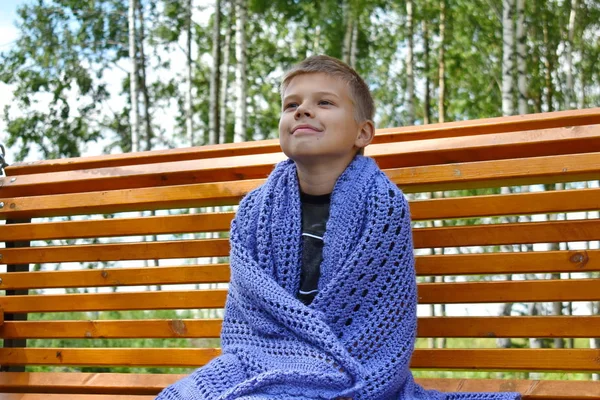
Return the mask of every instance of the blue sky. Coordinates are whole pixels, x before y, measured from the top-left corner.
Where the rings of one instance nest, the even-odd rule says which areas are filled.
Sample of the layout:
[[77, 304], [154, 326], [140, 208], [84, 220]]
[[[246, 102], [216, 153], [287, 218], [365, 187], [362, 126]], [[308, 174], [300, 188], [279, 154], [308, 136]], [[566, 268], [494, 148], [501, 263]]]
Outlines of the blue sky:
[[16, 39], [16, 34], [15, 21], [17, 16], [16, 11], [18, 6], [25, 4], [29, 1], [27, 0], [2, 0], [0, 3], [0, 51], [5, 51], [10, 48], [10, 44]]

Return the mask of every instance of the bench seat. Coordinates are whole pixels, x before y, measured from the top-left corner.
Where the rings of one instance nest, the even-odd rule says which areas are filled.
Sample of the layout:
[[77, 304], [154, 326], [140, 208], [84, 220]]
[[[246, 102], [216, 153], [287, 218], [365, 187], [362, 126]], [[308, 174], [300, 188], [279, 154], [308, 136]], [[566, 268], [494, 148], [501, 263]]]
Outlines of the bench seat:
[[[0, 273], [0, 335], [4, 345], [0, 350], [0, 398], [5, 399], [151, 399], [163, 388], [218, 355], [222, 313], [229, 277], [227, 232], [240, 198], [261, 184], [276, 163], [284, 159], [276, 140], [16, 164], [6, 169], [6, 177], [0, 177], [0, 243], [0, 262], [7, 270]], [[600, 108], [380, 130], [366, 152], [407, 195], [411, 209], [419, 299], [418, 341], [411, 365], [423, 387], [447, 391], [518, 391], [527, 399], [600, 399], [600, 382], [591, 379], [600, 369], [600, 349], [589, 347], [589, 339], [600, 336], [600, 315], [588, 311], [587, 304], [600, 302], [600, 185]], [[525, 315], [536, 304], [563, 306], [574, 301], [574, 315]], [[448, 348], [430, 348], [427, 342], [445, 337]], [[554, 339], [572, 340], [576, 347], [556, 348]], [[496, 340], [512, 339], [514, 348], [497, 348]], [[507, 316], [495, 316], [506, 303], [514, 306]], [[530, 338], [542, 340], [543, 348], [529, 348]], [[449, 315], [438, 315], [443, 306]]]

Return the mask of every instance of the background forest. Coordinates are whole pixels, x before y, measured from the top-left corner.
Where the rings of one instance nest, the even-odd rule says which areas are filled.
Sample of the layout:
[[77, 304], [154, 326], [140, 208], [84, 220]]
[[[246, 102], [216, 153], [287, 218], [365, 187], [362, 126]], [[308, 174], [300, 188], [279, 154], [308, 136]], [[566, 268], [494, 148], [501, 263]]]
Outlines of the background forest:
[[[5, 129], [0, 132], [0, 142], [8, 148], [8, 162], [158, 149], [276, 138], [280, 110], [279, 81], [287, 68], [311, 54], [326, 54], [340, 58], [356, 68], [371, 87], [377, 105], [376, 126], [380, 128], [582, 108], [600, 105], [600, 0], [340, 0], [209, 0], [24, 0], [18, 8], [18, 39], [0, 48], [0, 88], [12, 94], [2, 113]], [[481, 346], [600, 347], [599, 339], [571, 341], [534, 339], [518, 342], [489, 340]], [[500, 309], [501, 314], [569, 313], [574, 310], [566, 303]], [[431, 340], [420, 345], [466, 347], [462, 344]], [[586, 313], [600, 314], [599, 303], [586, 305]], [[134, 313], [116, 313], [105, 318], [138, 318]], [[565, 189], [562, 185], [549, 185], [541, 190]], [[161, 342], [134, 344], [138, 346], [163, 346]], [[568, 244], [551, 244], [556, 249], [567, 249]], [[431, 309], [432, 315], [444, 313], [443, 309]], [[502, 188], [508, 191], [530, 190], [526, 188]], [[598, 182], [585, 182], [580, 184], [598, 187]], [[596, 243], [582, 245], [598, 247]]]

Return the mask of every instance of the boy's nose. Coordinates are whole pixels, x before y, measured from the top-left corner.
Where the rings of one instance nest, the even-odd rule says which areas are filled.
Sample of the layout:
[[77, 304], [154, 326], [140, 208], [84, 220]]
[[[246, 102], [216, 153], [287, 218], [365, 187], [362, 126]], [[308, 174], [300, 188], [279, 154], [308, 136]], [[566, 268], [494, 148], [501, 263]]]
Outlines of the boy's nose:
[[299, 105], [296, 110], [295, 117], [297, 119], [303, 116], [312, 117], [312, 111], [308, 107], [301, 105]]

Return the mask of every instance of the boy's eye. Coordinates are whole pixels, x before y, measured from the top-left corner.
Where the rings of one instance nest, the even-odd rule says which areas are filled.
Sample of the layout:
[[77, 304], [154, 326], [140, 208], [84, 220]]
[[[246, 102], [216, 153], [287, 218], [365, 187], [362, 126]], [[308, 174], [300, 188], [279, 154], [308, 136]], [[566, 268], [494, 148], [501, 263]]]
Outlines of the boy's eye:
[[329, 101], [325, 100], [321, 100], [320, 102], [319, 100], [319, 105], [331, 105], [333, 104]]
[[284, 110], [285, 110], [292, 107], [296, 107], [299, 105], [296, 103], [289, 103], [284, 106]]

